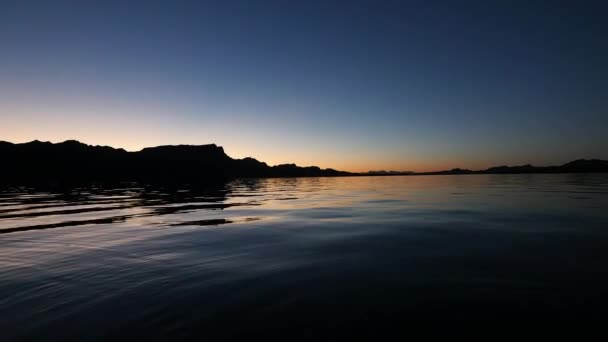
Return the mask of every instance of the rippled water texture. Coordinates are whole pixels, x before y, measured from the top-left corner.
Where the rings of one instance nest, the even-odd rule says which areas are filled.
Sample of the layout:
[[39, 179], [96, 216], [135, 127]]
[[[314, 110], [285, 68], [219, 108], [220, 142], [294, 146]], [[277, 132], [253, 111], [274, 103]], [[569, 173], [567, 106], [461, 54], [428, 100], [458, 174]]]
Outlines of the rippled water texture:
[[608, 282], [608, 175], [488, 175], [320, 178], [240, 180], [212, 188], [131, 185], [122, 187], [83, 187], [54, 192], [28, 188], [4, 188], [0, 194], [0, 309], [2, 340], [108, 340], [120, 338], [140, 338], [166, 340], [241, 340], [260, 337], [286, 339], [314, 337], [318, 340], [352, 337], [375, 339], [397, 333], [402, 337], [465, 334], [495, 337], [587, 331], [605, 322]]

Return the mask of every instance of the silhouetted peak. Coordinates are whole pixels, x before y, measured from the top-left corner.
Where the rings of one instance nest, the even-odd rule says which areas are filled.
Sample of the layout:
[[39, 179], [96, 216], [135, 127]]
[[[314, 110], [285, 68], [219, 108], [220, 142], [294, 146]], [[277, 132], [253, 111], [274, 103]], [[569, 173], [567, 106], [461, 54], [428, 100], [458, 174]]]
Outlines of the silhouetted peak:
[[579, 159], [565, 164], [560, 167], [560, 168], [566, 171], [583, 172], [604, 172], [608, 171], [608, 160], [590, 159]]
[[268, 166], [265, 162], [258, 161], [257, 159], [250, 157], [245, 157], [245, 158], [237, 160], [239, 162], [240, 162], [251, 165], [255, 165]]
[[58, 144], [65, 145], [84, 146], [90, 146], [75, 140], [67, 140]]
[[520, 173], [523, 172], [533, 171], [537, 168], [536, 167], [531, 165], [532, 164], [527, 164], [523, 165], [513, 166], [508, 166], [504, 165], [500, 166], [492, 167], [485, 170], [487, 172], [507, 173], [508, 172]]
[[42, 145], [52, 145], [52, 143], [48, 141], [46, 141], [44, 142], [36, 139], [30, 142], [25, 143], [22, 145], [35, 145], [33, 146]]
[[581, 166], [600, 165], [607, 165], [608, 161], [604, 160], [596, 159], [579, 159], [570, 162], [563, 165], [561, 165], [565, 167], [572, 166]]
[[171, 161], [176, 162], [180, 161], [199, 162], [216, 162], [233, 160], [228, 156], [226, 155], [222, 147], [220, 147], [214, 144], [210, 144], [206, 145], [166, 145], [155, 147], [145, 148], [138, 153], [142, 157], [147, 159], [154, 158], [167, 162]]
[[198, 152], [196, 151], [208, 152], [225, 153], [222, 147], [215, 144], [206, 144], [204, 145], [164, 145], [153, 147], [148, 147], [141, 150], [141, 152], [160, 151], [185, 152], [183, 151], [190, 152]]
[[73, 151], [84, 151], [90, 149], [94, 148], [93, 147], [75, 140], [66, 140], [66, 141], [59, 143], [58, 143], [54, 145], [63, 149], [67, 149]]

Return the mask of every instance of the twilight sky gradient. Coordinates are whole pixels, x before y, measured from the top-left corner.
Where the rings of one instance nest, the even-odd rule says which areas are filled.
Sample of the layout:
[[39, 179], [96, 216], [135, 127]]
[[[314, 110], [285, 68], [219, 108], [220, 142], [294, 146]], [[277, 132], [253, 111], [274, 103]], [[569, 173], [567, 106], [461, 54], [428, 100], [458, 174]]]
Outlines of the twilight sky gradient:
[[71, 139], [134, 150], [154, 145], [218, 143], [233, 157], [251, 156], [271, 164], [290, 162], [355, 171], [385, 169], [422, 171], [456, 167], [479, 168], [500, 164], [558, 164], [579, 158], [608, 158], [608, 6], [602, 1], [341, 1], [91, 1], [22, 1], [0, 1], [0, 140], [23, 142], [36, 139], [56, 142]]

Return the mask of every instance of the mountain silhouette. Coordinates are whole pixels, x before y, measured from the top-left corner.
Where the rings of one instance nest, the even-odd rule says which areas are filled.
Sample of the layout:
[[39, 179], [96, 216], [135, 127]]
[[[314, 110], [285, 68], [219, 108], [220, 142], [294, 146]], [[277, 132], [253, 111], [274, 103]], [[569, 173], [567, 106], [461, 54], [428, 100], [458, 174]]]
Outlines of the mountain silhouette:
[[511, 174], [544, 173], [585, 173], [608, 172], [608, 160], [590, 159], [580, 159], [558, 166], [534, 166], [529, 164], [517, 166], [499, 166], [493, 167], [483, 170], [454, 169], [450, 170], [432, 172], [416, 173], [418, 174], [431, 175], [454, 174]]
[[418, 173], [413, 172], [371, 171], [367, 173], [353, 173], [331, 169], [322, 169], [316, 166], [302, 167], [292, 164], [270, 166], [253, 158], [235, 159], [228, 156], [221, 147], [214, 144], [202, 145], [184, 145], [149, 147], [137, 152], [132, 152], [105, 146], [94, 146], [71, 140], [55, 144], [36, 140], [28, 143], [16, 144], [0, 141], [0, 160], [3, 164], [0, 168], [0, 184], [17, 183], [72, 182], [95, 181], [105, 182], [114, 181], [186, 182], [197, 183], [214, 182], [234, 178], [257, 177], [309, 177], [332, 176], [394, 175], [492, 174], [547, 173], [608, 172], [608, 161], [595, 159], [581, 159], [558, 166], [549, 166], [539, 167], [530, 165], [514, 166], [499, 166], [481, 170], [454, 169], [442, 171]]
[[351, 173], [316, 167], [300, 167], [293, 164], [270, 166], [253, 158], [235, 159], [228, 156], [221, 147], [214, 144], [204, 145], [184, 145], [149, 147], [137, 152], [130, 152], [105, 146], [93, 146], [70, 140], [60, 143], [41, 142], [37, 141], [20, 144], [0, 142], [0, 160], [3, 164], [0, 169], [1, 183], [26, 182], [38, 183], [51, 181], [62, 182], [97, 181], [151, 181], [174, 182], [209, 182], [239, 177], [297, 177], [350, 175]]

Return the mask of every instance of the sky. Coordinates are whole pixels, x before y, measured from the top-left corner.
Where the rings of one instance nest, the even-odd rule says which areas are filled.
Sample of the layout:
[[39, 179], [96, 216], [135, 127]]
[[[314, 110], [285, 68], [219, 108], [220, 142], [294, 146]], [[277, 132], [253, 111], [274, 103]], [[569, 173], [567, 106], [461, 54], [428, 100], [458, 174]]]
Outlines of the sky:
[[95, 145], [107, 145], [135, 151], [144, 147], [171, 144], [219, 144], [233, 158], [253, 157], [270, 164], [293, 163], [353, 171], [384, 170], [428, 171], [457, 167], [474, 169], [507, 164], [560, 164], [579, 158], [608, 158], [608, 6], [601, 1], [296, 1], [55, 1], [1, 0], [0, 5], [0, 140], [15, 142], [76, 140]]

